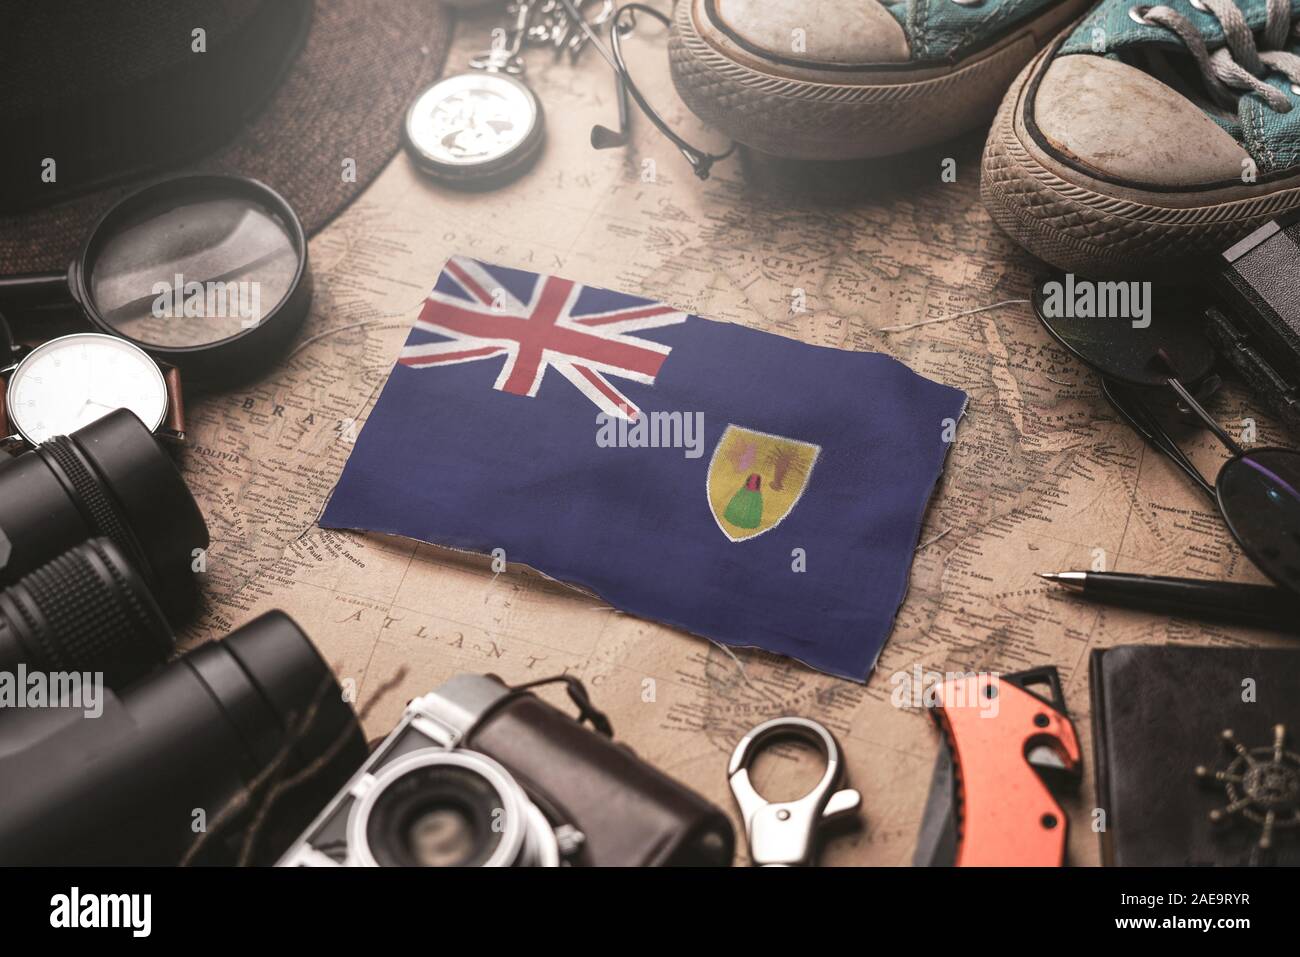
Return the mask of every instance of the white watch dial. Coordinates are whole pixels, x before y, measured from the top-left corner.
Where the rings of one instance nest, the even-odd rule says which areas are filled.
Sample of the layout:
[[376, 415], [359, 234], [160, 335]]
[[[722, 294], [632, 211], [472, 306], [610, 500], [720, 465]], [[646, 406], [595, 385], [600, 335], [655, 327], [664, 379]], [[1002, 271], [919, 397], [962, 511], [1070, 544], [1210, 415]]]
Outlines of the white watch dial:
[[161, 425], [167, 413], [167, 388], [160, 368], [145, 352], [121, 338], [95, 333], [69, 335], [46, 342], [29, 353], [13, 372], [8, 385], [7, 401], [10, 418], [24, 439], [37, 445], [56, 435], [66, 435], [121, 407], [131, 410], [152, 432]]
[[412, 142], [429, 160], [455, 166], [469, 166], [492, 162], [515, 150], [526, 140], [539, 120], [531, 93], [522, 84], [505, 76], [491, 73], [465, 73], [441, 80], [420, 95], [409, 111], [407, 122], [408, 134]]

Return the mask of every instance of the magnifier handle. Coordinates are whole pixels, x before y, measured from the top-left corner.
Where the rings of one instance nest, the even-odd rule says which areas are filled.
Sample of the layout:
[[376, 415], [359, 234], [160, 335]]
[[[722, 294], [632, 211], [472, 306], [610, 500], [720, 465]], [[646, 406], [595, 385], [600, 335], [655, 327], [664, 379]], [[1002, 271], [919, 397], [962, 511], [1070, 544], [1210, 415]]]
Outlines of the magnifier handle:
[[67, 272], [22, 274], [0, 277], [0, 305], [19, 307], [33, 307], [65, 303], [72, 301]]

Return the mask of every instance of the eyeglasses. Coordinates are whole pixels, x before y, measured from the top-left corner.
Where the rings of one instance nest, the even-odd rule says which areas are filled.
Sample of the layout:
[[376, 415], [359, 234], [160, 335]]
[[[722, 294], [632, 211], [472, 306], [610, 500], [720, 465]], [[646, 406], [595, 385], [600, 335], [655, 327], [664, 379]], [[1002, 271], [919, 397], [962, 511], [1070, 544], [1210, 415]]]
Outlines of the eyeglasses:
[[[1101, 376], [1103, 394], [1119, 414], [1149, 445], [1167, 457], [1215, 502], [1228, 528], [1246, 556], [1278, 585], [1300, 594], [1300, 451], [1274, 447], [1245, 450], [1203, 407], [1197, 393], [1204, 397], [1218, 380], [1212, 372], [1217, 356], [1197, 321], [1195, 307], [1175, 308], [1158, 320], [1148, 316], [1144, 327], [1133, 326], [1118, 318], [1079, 318], [1048, 315], [1040, 282], [1032, 300], [1039, 319], [1057, 341]], [[1208, 429], [1230, 454], [1211, 484], [1166, 429], [1150, 399], [1166, 388], [1173, 391], [1179, 411]]]
[[632, 78], [623, 54], [622, 40], [636, 31], [638, 13], [658, 21], [663, 27], [671, 27], [670, 16], [643, 3], [628, 3], [618, 7], [610, 21], [610, 45], [606, 47], [594, 27], [583, 18], [572, 0], [560, 0], [569, 14], [615, 73], [618, 108], [618, 127], [616, 131], [600, 124], [592, 128], [591, 143], [596, 150], [626, 146], [630, 135], [630, 98], [663, 136], [670, 140], [691, 166], [696, 176], [702, 180], [709, 178], [713, 164], [731, 156], [737, 150], [734, 142], [722, 153], [711, 153], [693, 146], [671, 128], [659, 113], [655, 110]]

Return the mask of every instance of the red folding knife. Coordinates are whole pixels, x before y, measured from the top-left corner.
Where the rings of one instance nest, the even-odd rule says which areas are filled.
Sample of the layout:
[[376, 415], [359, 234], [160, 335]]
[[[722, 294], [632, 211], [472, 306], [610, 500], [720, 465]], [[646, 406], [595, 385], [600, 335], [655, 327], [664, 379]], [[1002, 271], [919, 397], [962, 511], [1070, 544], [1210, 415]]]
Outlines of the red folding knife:
[[[1068, 821], [1053, 792], [1077, 790], [1083, 766], [1076, 730], [1065, 711], [1057, 670], [1049, 666], [1009, 675], [977, 674], [949, 679], [936, 688], [933, 715], [946, 743], [937, 761], [913, 863], [928, 866], [1063, 866], [1065, 859]], [[1040, 685], [1049, 689], [1050, 699], [1028, 689]]]

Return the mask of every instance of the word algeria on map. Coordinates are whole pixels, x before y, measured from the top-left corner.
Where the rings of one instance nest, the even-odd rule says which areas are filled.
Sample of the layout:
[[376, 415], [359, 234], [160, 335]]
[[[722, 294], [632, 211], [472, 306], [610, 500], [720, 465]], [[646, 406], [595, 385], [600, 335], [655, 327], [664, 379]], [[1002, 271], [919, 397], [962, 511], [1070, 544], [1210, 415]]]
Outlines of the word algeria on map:
[[[529, 80], [545, 104], [551, 132], [537, 169], [507, 189], [470, 196], [446, 192], [418, 177], [399, 154], [373, 186], [310, 246], [317, 291], [309, 324], [290, 360], [247, 391], [201, 399], [192, 410], [185, 471], [211, 527], [213, 543], [203, 562], [207, 611], [186, 640], [217, 637], [261, 611], [279, 606], [304, 625], [366, 715], [368, 737], [388, 732], [406, 701], [459, 671], [492, 671], [511, 681], [569, 671], [585, 681], [623, 742], [734, 813], [723, 770], [734, 743], [758, 720], [791, 712], [826, 722], [846, 745], [851, 782], [864, 796], [864, 828], [828, 848], [827, 863], [900, 864], [909, 862], [939, 740], [926, 713], [911, 705], [907, 684], [930, 672], [1015, 669], [1051, 661], [1062, 670], [1067, 704], [1083, 737], [1088, 735], [1087, 652], [1124, 642], [1260, 640], [1252, 633], [1076, 603], [1052, 592], [1033, 573], [1066, 567], [1102, 567], [1252, 580], [1248, 565], [1196, 491], [1155, 458], [1106, 409], [1093, 378], [1049, 339], [1023, 303], [917, 325], [1027, 294], [1036, 266], [997, 232], [977, 201], [978, 137], [937, 148], [928, 171], [923, 157], [870, 172], [829, 168], [815, 177], [754, 157], [718, 165], [707, 183], [696, 180], [679, 156], [642, 126], [627, 150], [591, 151], [586, 132], [615, 109], [607, 67], [592, 55], [573, 68], [530, 59]], [[395, 538], [321, 530], [314, 524], [435, 276], [454, 253], [567, 277], [826, 346], [891, 353], [925, 376], [967, 391], [972, 399], [925, 522], [907, 596], [874, 675], [865, 686], [832, 678], [755, 650], [729, 649], [626, 615], [494, 555], [469, 555]], [[672, 95], [662, 51], [651, 41], [629, 50], [648, 79], [661, 70], [657, 98], [674, 124], [706, 137]], [[809, 775], [800, 754], [784, 752], [758, 769], [760, 783], [773, 799], [796, 796]], [[1094, 862], [1090, 768], [1081, 795], [1070, 803], [1072, 859]], [[1277, 438], [1271, 423], [1231, 391], [1218, 407], [1228, 423], [1254, 416], [1261, 445]], [[464, 62], [491, 25], [469, 20], [447, 62]], [[1194, 444], [1192, 454], [1211, 474], [1217, 464], [1212, 447]], [[956, 182], [942, 182], [938, 172], [945, 160], [955, 161]]]

